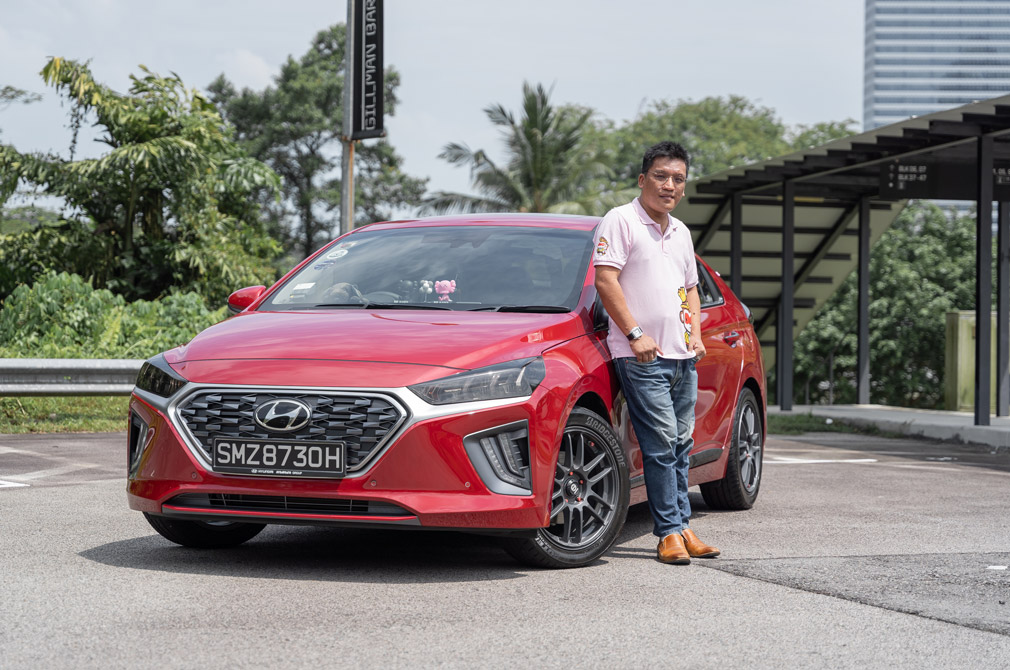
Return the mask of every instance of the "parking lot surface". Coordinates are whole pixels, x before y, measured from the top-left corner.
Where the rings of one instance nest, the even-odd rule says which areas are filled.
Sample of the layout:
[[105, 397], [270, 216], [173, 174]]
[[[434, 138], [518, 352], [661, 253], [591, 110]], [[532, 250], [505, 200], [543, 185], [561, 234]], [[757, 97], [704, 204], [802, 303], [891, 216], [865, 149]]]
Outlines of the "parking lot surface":
[[676, 567], [657, 563], [648, 509], [634, 506], [619, 541], [603, 559], [586, 568], [562, 571], [533, 570], [513, 562], [490, 537], [440, 532], [405, 532], [272, 526], [244, 546], [216, 552], [180, 548], [160, 538], [125, 501], [125, 434], [0, 436], [0, 667], [246, 667], [250, 668], [349, 667], [664, 667], [935, 668], [1008, 667], [1010, 642], [1010, 456], [937, 443], [842, 434], [818, 434], [768, 440], [763, 487], [754, 510], [715, 513], [693, 492], [695, 532], [724, 551], [721, 557]]

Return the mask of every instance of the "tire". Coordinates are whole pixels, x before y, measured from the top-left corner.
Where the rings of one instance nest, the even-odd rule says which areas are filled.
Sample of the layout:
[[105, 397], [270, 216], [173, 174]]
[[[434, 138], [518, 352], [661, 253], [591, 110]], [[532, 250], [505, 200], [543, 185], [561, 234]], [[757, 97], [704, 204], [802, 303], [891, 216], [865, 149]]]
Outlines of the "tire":
[[264, 524], [227, 522], [213, 522], [178, 520], [144, 513], [145, 517], [152, 527], [163, 537], [177, 544], [188, 547], [206, 549], [213, 549], [233, 547], [242, 544], [257, 535], [265, 526]]
[[610, 425], [596, 413], [577, 406], [571, 414], [558, 449], [551, 500], [550, 526], [538, 529], [532, 538], [509, 538], [504, 547], [518, 561], [532, 566], [550, 568], [568, 568], [584, 566], [596, 560], [612, 546], [624, 524], [629, 503], [630, 485], [624, 450]]
[[740, 394], [734, 416], [732, 439], [726, 473], [723, 479], [713, 482], [701, 484], [700, 489], [705, 502], [713, 509], [726, 510], [741, 510], [750, 509], [756, 501], [759, 492], [762, 474], [764, 434], [759, 406], [753, 391], [745, 387]]

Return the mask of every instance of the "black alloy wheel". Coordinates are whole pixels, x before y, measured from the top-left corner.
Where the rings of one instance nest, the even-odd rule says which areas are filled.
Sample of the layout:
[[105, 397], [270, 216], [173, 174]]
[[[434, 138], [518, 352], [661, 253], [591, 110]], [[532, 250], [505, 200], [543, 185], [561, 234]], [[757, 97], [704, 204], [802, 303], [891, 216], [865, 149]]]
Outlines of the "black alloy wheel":
[[143, 513], [149, 523], [160, 535], [174, 543], [191, 548], [212, 549], [234, 547], [247, 541], [263, 530], [265, 524], [219, 521], [195, 521], [175, 519]]
[[701, 492], [706, 503], [714, 509], [737, 510], [751, 509], [758, 495], [762, 475], [764, 436], [761, 414], [756, 397], [751, 389], [745, 387], [740, 393], [734, 418], [733, 432], [726, 474], [723, 479], [701, 485]]
[[519, 561], [540, 567], [556, 568], [579, 567], [595, 560], [611, 547], [624, 524], [627, 512], [630, 490], [627, 465], [623, 449], [609, 424], [594, 412], [577, 407], [572, 412], [559, 446], [551, 498], [550, 526], [537, 530], [535, 537], [508, 540], [505, 548]]

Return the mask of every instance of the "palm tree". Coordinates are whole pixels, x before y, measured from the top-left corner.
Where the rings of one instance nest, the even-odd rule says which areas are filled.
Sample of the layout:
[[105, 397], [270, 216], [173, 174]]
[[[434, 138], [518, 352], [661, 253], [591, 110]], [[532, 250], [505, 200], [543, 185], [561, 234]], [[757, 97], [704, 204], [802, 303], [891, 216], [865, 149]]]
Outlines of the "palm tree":
[[448, 143], [439, 157], [456, 166], [469, 165], [475, 195], [439, 191], [426, 198], [420, 208], [421, 213], [517, 211], [599, 214], [605, 211], [602, 179], [612, 172], [602, 161], [598, 152], [582, 140], [593, 110], [570, 107], [554, 108], [549, 101], [550, 92], [539, 84], [535, 87], [523, 82], [522, 118], [518, 120], [499, 103], [483, 110], [491, 122], [501, 128], [508, 158], [505, 166], [499, 166], [482, 150], [473, 151], [466, 144]]

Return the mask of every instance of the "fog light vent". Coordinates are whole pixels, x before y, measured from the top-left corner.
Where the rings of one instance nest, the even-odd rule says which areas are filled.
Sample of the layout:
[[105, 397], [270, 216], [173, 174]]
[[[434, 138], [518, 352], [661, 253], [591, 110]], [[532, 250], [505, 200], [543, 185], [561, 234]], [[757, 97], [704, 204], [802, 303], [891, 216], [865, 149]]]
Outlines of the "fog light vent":
[[493, 492], [514, 495], [527, 495], [531, 493], [531, 476], [528, 425], [525, 420], [472, 434], [464, 438], [464, 444], [470, 458], [485, 484]]
[[130, 418], [128, 441], [128, 471], [131, 475], [134, 474], [146, 441], [148, 430], [148, 426], [136, 413], [131, 411]]

